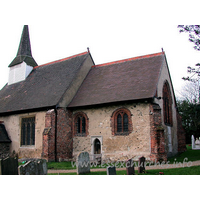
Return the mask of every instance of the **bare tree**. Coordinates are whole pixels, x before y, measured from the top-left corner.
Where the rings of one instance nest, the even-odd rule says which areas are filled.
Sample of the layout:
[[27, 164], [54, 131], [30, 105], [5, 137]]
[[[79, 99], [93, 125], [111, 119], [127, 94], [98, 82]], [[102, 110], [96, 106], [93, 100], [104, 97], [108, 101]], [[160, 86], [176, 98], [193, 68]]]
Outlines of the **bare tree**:
[[180, 28], [179, 32], [185, 32], [189, 33], [189, 41], [194, 43], [195, 44], [194, 48], [199, 51], [200, 51], [200, 25], [178, 25], [179, 30]]
[[184, 100], [190, 103], [196, 104], [199, 103], [199, 86], [198, 82], [187, 82], [183, 87], [181, 91], [179, 93], [180, 97], [181, 95], [181, 100]]

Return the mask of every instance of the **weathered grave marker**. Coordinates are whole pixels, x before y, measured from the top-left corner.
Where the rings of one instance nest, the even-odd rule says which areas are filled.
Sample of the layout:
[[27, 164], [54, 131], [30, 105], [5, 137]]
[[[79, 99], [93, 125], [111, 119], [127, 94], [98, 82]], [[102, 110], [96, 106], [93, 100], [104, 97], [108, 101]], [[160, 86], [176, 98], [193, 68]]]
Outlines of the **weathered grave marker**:
[[0, 160], [0, 175], [18, 175], [18, 157], [11, 158], [13, 157], [8, 157], [8, 158]]
[[129, 159], [126, 163], [126, 169], [127, 175], [135, 175], [134, 164], [134, 163], [132, 159]]
[[83, 152], [79, 153], [79, 154], [77, 158], [77, 174], [82, 174], [91, 172], [90, 171], [90, 160], [89, 153], [87, 152]]
[[109, 166], [108, 168], [107, 166], [107, 175], [116, 175], [116, 169], [114, 165], [113, 167]]
[[145, 157], [140, 157], [139, 160], [138, 166], [139, 164], [138, 169], [138, 173], [144, 173], [145, 171]]
[[38, 160], [34, 160], [28, 161], [25, 165], [21, 165], [18, 169], [19, 173], [19, 175], [47, 175], [47, 164], [46, 160], [42, 159], [36, 159]]
[[200, 150], [200, 141], [197, 137], [195, 141], [194, 135], [193, 134], [191, 140], [192, 138], [192, 149], [195, 150]]

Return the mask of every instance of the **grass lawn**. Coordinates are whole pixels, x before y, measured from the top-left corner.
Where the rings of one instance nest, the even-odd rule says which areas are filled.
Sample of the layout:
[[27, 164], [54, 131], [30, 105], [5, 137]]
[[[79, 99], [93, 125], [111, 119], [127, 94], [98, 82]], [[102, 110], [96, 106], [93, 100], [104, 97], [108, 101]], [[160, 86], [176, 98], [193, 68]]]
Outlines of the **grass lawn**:
[[[151, 170], [147, 170], [145, 174], [138, 174], [137, 170], [136, 169], [136, 174], [139, 175], [159, 175], [159, 172], [163, 172], [164, 175], [200, 175], [200, 166], [194, 166], [190, 167], [181, 168], [171, 169], [163, 169]], [[105, 171], [99, 171], [95, 172], [91, 172], [87, 174], [83, 174], [86, 175], [107, 175], [107, 172]], [[126, 171], [124, 170], [120, 170], [122, 171], [116, 171], [117, 175], [126, 175]], [[60, 175], [78, 175], [75, 173], [60, 173]], [[51, 175], [59, 175], [57, 174], [48, 174]]]
[[76, 165], [74, 168], [71, 163], [72, 162], [48, 162], [47, 165], [48, 165], [48, 169], [61, 169], [65, 170], [76, 169]]
[[[147, 170], [145, 174], [143, 175], [158, 175], [160, 171], [164, 173], [164, 175], [200, 175], [200, 166], [193, 166], [191, 167], [186, 167], [182, 168], [170, 169]], [[183, 153], [177, 155], [168, 159], [168, 160], [170, 163], [168, 164], [173, 164], [175, 162], [179, 162], [183, 163], [184, 159], [189, 159], [184, 161], [187, 161], [185, 162], [200, 160], [200, 150], [192, 150], [192, 147], [188, 145], [187, 146], [187, 151]], [[76, 166], [74, 166], [73, 167], [72, 162], [48, 162], [48, 169], [61, 169], [65, 170], [76, 169]], [[92, 172], [85, 175], [105, 175], [108, 173], [105, 171], [100, 171], [96, 172]], [[117, 171], [117, 175], [126, 175], [126, 171], [122, 170], [121, 171]], [[70, 173], [64, 174], [60, 173], [60, 175], [76, 175], [76, 173]], [[91, 167], [91, 169], [96, 168], [102, 168], [102, 166], [98, 165], [95, 167]], [[108, 165], [109, 164], [104, 164], [103, 168], [106, 168]], [[122, 167], [120, 164], [116, 166]], [[136, 169], [136, 174], [138, 174], [137, 171]], [[125, 168], [125, 164], [124, 162], [124, 166]], [[51, 174], [49, 175], [53, 175], [55, 174]]]
[[147, 171], [146, 175], [159, 175], [159, 172], [163, 172], [165, 176], [166, 175], [200, 175], [200, 166], [194, 166], [190, 167], [179, 168], [171, 169], [165, 169], [149, 170]]
[[169, 160], [171, 164], [173, 163], [176, 158], [177, 163], [178, 162], [184, 162], [182, 161], [186, 158], [188, 158], [188, 161], [195, 161], [200, 160], [200, 150], [192, 150], [192, 147], [188, 145], [186, 145], [187, 149], [187, 151], [183, 153], [181, 153], [175, 156], [168, 159], [168, 162]]
[[[187, 146], [187, 151], [183, 153], [177, 155], [168, 159], [168, 160], [170, 163], [168, 164], [173, 164], [175, 160], [175, 162], [179, 162], [183, 163], [184, 159], [188, 158], [187, 159], [189, 160], [185, 160], [186, 162], [200, 160], [200, 150], [192, 150], [192, 147], [188, 145]], [[72, 166], [72, 163], [70, 162], [48, 162], [48, 169], [61, 169], [65, 170], [76, 169], [76, 166]], [[102, 168], [102, 166], [98, 165], [95, 167], [91, 167], [91, 169], [94, 168]], [[109, 165], [104, 164], [103, 168], [105, 168]], [[120, 167], [121, 167], [121, 164], [116, 165]], [[125, 168], [125, 164], [124, 162], [124, 166]]]
[[[170, 169], [159, 169], [153, 170], [155, 169], [149, 170], [147, 170], [145, 174], [138, 174], [141, 175], [159, 175], [159, 172], [163, 172], [164, 175], [200, 175], [200, 166], [191, 166], [193, 167], [189, 167]], [[187, 151], [183, 153], [177, 155], [168, 159], [172, 165], [174, 162], [179, 162], [183, 163], [183, 162], [185, 158], [189, 159], [185, 162], [200, 160], [200, 150], [192, 150], [191, 146], [187, 145]], [[74, 169], [77, 167], [72, 167], [72, 166], [71, 162], [63, 162], [59, 163], [51, 162], [49, 163], [48, 164], [48, 169], [52, 169], [50, 168], [57, 169]], [[108, 173], [105, 171], [99, 171], [95, 172], [92, 172], [88, 174], [84, 174], [87, 175], [105, 175]], [[120, 170], [122, 171], [116, 171], [117, 175], [126, 175], [126, 171], [124, 170]], [[76, 173], [60, 173], [60, 175], [76, 175]], [[57, 174], [48, 174], [51, 175], [59, 175]], [[137, 176], [138, 173], [136, 169], [136, 171], [135, 170]], [[107, 166], [108, 165], [105, 165], [105, 169]], [[99, 167], [98, 165], [97, 169]]]

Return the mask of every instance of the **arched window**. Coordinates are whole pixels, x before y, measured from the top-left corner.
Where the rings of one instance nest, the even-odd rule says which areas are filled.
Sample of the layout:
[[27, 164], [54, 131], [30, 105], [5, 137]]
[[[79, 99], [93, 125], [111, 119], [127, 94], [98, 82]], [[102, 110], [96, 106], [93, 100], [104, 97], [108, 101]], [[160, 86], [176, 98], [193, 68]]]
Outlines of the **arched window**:
[[94, 154], [101, 154], [101, 142], [99, 141], [100, 140], [96, 138], [94, 142]]
[[131, 114], [129, 110], [125, 108], [121, 108], [117, 110], [112, 114], [111, 120], [112, 132], [113, 135], [127, 135], [131, 133], [132, 131], [132, 125]]
[[163, 88], [163, 113], [164, 123], [169, 126], [173, 126], [172, 113], [172, 98], [169, 85], [167, 81], [165, 81]]
[[74, 118], [73, 123], [74, 125], [73, 128], [74, 126], [73, 131], [75, 136], [79, 136], [83, 137], [88, 135], [88, 119], [85, 113], [81, 112], [78, 113], [77, 112], [74, 116]]

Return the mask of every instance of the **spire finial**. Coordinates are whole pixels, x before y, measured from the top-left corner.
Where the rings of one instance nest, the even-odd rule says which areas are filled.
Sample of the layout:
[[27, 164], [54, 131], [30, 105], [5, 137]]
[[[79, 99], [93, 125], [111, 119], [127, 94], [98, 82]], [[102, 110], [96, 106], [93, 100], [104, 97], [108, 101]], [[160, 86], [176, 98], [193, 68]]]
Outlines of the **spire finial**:
[[35, 67], [33, 66], [37, 66], [37, 64], [33, 58], [32, 56], [30, 40], [29, 36], [29, 32], [28, 25], [24, 25], [23, 31], [22, 33], [20, 42], [17, 54], [15, 58], [11, 63], [9, 66], [10, 67], [14, 66], [23, 62], [24, 62], [30, 66]]
[[29, 32], [28, 25], [24, 25], [23, 31], [21, 36], [21, 40], [19, 46], [17, 56], [32, 56], [31, 49], [29, 34]]

